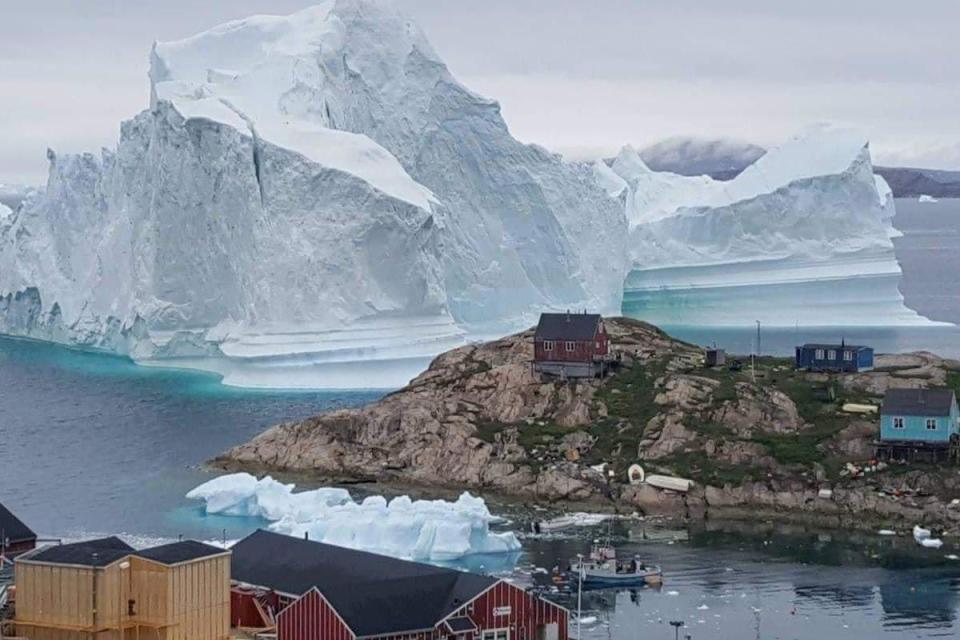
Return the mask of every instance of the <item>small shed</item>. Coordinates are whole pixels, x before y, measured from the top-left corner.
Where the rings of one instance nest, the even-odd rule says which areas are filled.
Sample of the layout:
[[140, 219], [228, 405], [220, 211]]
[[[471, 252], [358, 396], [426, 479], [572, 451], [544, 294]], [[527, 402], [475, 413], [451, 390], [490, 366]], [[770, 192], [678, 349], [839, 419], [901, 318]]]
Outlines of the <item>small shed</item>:
[[70, 544], [47, 546], [19, 556], [14, 564], [17, 599], [15, 623], [17, 635], [48, 640], [112, 639], [141, 636], [161, 640], [224, 640], [229, 637], [230, 575], [230, 551], [193, 541], [183, 541], [137, 551], [115, 536]]
[[947, 389], [890, 389], [886, 392], [881, 408], [881, 424], [880, 431], [881, 441], [905, 441], [932, 444], [949, 445], [951, 438], [960, 437], [960, 413], [954, 391]]
[[277, 640], [355, 640], [362, 639], [393, 640], [567, 640], [568, 611], [504, 580], [330, 545], [260, 530], [243, 539], [232, 548], [233, 580], [273, 590], [281, 596], [281, 604], [288, 602], [277, 615]]
[[874, 352], [871, 347], [856, 345], [847, 345], [842, 342], [838, 344], [830, 344], [810, 343], [797, 346], [795, 352], [795, 368], [813, 371], [842, 372], [856, 372], [872, 370], [874, 363]]
[[726, 362], [726, 354], [725, 350], [715, 348], [706, 350], [704, 364], [708, 367], [723, 366]]
[[35, 533], [6, 507], [0, 502], [0, 556], [11, 557], [35, 548], [37, 537]]
[[566, 313], [542, 313], [534, 335], [534, 370], [542, 373], [567, 378], [589, 378], [605, 375], [610, 358], [609, 339], [601, 315], [595, 314], [566, 312]]

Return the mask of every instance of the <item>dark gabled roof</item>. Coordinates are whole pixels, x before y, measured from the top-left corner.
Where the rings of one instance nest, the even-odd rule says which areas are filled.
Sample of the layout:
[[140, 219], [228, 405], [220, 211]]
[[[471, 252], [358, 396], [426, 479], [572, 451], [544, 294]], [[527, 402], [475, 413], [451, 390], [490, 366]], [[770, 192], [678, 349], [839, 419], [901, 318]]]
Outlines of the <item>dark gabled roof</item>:
[[36, 540], [36, 534], [0, 502], [0, 544], [8, 540], [11, 544], [14, 543], [32, 540]]
[[226, 549], [221, 548], [191, 540], [186, 540], [134, 552], [135, 556], [170, 565], [193, 560], [205, 557], [227, 553]]
[[454, 633], [463, 633], [476, 630], [477, 626], [471, 618], [466, 616], [449, 618], [446, 622], [447, 627]]
[[116, 537], [109, 537], [69, 544], [48, 546], [21, 557], [24, 560], [53, 563], [101, 567], [111, 564], [121, 558], [131, 554], [135, 549]]
[[954, 391], [947, 389], [902, 389], [897, 388], [886, 391], [880, 412], [890, 415], [919, 416], [949, 416], [954, 399]]
[[871, 349], [871, 347], [860, 345], [836, 343], [832, 344], [826, 343], [807, 343], [800, 346], [804, 349], [829, 349], [838, 350], [845, 349], [856, 350]]
[[534, 339], [582, 341], [592, 341], [597, 334], [602, 317], [598, 314], [571, 313], [541, 313]]
[[235, 580], [298, 596], [316, 587], [357, 636], [368, 636], [433, 628], [445, 617], [498, 581], [494, 578], [369, 553], [259, 530], [232, 546], [232, 576]]

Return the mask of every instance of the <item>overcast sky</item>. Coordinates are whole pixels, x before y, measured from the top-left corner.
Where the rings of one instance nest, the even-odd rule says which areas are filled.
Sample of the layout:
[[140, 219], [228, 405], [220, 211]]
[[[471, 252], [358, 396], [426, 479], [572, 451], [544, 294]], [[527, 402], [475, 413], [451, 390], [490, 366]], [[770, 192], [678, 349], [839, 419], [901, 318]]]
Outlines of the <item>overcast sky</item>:
[[[812, 123], [831, 122], [859, 127], [870, 136], [876, 163], [960, 169], [960, 0], [806, 0], [800, 3], [765, 0], [635, 0], [397, 0], [420, 23], [456, 77], [477, 92], [498, 99], [514, 136], [578, 158], [610, 154], [627, 142], [639, 146], [670, 136], [731, 137], [769, 145]], [[46, 172], [46, 147], [65, 153], [116, 145], [120, 121], [131, 117], [148, 105], [147, 65], [151, 41], [179, 39], [224, 21], [256, 13], [289, 13], [310, 3], [289, 0], [0, 0], [0, 182], [42, 182]]]

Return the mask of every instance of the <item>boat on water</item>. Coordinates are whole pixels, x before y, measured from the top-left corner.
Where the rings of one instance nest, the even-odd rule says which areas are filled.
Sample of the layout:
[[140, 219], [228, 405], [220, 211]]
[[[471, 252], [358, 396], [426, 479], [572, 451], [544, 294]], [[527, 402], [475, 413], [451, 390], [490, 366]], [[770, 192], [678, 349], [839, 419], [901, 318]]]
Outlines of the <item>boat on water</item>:
[[617, 558], [616, 550], [611, 546], [595, 544], [587, 558], [580, 556], [570, 562], [569, 573], [571, 580], [576, 580], [586, 587], [625, 586], [633, 586], [647, 584], [654, 585], [662, 583], [662, 571], [659, 566], [646, 564], [637, 556], [627, 559]]

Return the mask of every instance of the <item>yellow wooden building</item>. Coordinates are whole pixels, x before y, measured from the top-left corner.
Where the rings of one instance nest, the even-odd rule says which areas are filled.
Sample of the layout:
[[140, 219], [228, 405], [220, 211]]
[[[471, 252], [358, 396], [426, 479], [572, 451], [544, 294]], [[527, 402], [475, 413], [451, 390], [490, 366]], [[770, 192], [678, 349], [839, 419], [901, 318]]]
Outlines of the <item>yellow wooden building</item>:
[[16, 603], [15, 626], [17, 636], [34, 640], [220, 640], [229, 638], [230, 592], [230, 551], [193, 541], [185, 541], [138, 551], [116, 538], [105, 538], [73, 544], [45, 547], [19, 557], [15, 564]]

